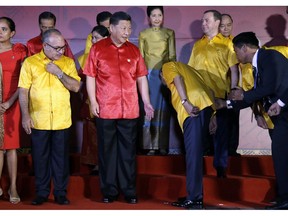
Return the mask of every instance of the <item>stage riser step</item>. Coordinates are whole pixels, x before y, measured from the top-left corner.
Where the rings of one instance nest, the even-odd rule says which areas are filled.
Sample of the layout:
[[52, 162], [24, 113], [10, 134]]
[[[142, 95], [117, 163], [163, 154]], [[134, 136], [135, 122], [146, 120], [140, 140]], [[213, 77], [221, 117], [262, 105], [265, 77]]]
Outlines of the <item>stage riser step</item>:
[[[139, 174], [172, 175], [185, 175], [185, 159], [184, 155], [162, 156], [148, 156], [138, 155], [137, 158], [137, 171]], [[246, 176], [255, 176], [274, 177], [274, 171], [273, 164], [271, 156], [243, 156], [239, 157], [229, 157], [229, 165], [227, 171], [227, 173], [231, 175]], [[80, 154], [70, 154], [70, 171], [71, 175], [88, 174], [90, 172], [87, 165], [81, 165]], [[20, 154], [18, 157], [18, 173], [24, 174], [30, 173], [33, 169], [31, 155], [27, 154]], [[207, 156], [202, 158], [204, 163], [203, 171], [205, 175], [216, 175], [216, 171], [213, 167], [213, 156]], [[5, 162], [3, 173], [7, 173], [7, 168]]]
[[[234, 202], [243, 201], [261, 204], [266, 203], [266, 204], [275, 197], [275, 182], [274, 178], [248, 178], [229, 176], [225, 179], [220, 179], [214, 176], [204, 176], [204, 199], [208, 201], [211, 200], [216, 200], [224, 202]], [[186, 194], [186, 180], [185, 176], [177, 175], [162, 176], [160, 175], [143, 175], [141, 174], [137, 176], [137, 191], [139, 198], [146, 199], [152, 198], [170, 202], [174, 200], [178, 197], [185, 196]], [[71, 176], [68, 187], [68, 196], [72, 199], [73, 197], [82, 198], [88, 198], [101, 201], [102, 196], [100, 190], [98, 176], [91, 176], [85, 175], [83, 176]], [[19, 174], [17, 182], [18, 191], [21, 196], [22, 200], [32, 200], [35, 195], [34, 176], [20, 175]], [[7, 191], [9, 184], [8, 176], [4, 176], [1, 180], [1, 184], [5, 191]], [[53, 198], [52, 193], [51, 194], [50, 198]]]

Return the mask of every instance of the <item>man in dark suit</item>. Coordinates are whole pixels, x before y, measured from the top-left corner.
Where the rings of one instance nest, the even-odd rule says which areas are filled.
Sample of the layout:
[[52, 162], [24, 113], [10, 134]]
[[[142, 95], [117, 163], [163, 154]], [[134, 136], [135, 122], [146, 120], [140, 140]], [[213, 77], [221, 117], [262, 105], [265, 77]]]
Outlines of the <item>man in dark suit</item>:
[[[259, 42], [254, 32], [242, 32], [233, 39], [233, 45], [239, 62], [244, 63], [251, 63], [255, 69], [254, 78], [254, 88], [248, 91], [244, 91], [239, 88], [230, 92], [229, 98], [226, 102], [228, 108], [234, 107], [232, 108], [240, 109], [248, 106], [258, 101], [261, 102], [266, 112], [270, 114], [274, 127], [273, 129], [269, 129], [269, 134], [272, 141], [272, 155], [274, 166], [277, 188], [277, 201], [275, 205], [265, 207], [268, 209], [288, 209], [288, 144], [286, 139], [288, 132], [288, 111], [287, 107], [288, 101], [288, 61], [286, 57], [280, 53], [274, 50], [259, 49]], [[263, 120], [263, 116], [260, 114], [256, 117], [258, 125], [267, 128], [267, 123]], [[279, 107], [281, 107], [281, 112], [279, 111]], [[274, 107], [270, 107], [272, 103]]]

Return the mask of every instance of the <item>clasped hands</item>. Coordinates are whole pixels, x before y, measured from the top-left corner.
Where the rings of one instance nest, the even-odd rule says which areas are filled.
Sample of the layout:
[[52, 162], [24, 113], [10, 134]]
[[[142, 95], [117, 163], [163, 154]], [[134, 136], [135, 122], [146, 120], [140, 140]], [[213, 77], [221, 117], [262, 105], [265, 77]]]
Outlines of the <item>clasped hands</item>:
[[[240, 87], [235, 87], [237, 88], [233, 88], [230, 93], [229, 93], [227, 98], [228, 100], [232, 100], [236, 101], [238, 100], [240, 100], [238, 101], [243, 100], [244, 96], [244, 90]], [[215, 106], [217, 110], [219, 109], [226, 108], [226, 100], [219, 98], [215, 98]]]
[[[243, 100], [244, 96], [244, 92], [242, 88], [241, 87], [237, 87], [233, 89], [232, 89], [229, 95], [228, 94], [228, 99], [233, 100]], [[276, 102], [272, 104], [267, 112], [269, 116], [275, 116], [280, 114], [281, 110], [281, 106]]]

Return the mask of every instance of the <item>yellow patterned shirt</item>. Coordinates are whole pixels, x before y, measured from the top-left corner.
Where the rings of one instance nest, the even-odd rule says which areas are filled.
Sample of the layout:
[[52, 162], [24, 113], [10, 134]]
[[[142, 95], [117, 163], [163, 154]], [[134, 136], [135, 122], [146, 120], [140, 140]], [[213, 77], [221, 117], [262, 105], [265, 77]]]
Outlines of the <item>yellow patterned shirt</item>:
[[[21, 69], [18, 87], [29, 89], [29, 112], [34, 124], [34, 129], [45, 130], [59, 130], [68, 128], [72, 125], [71, 118], [70, 93], [68, 89], [64, 87], [64, 86], [58, 78], [45, 70], [45, 65], [51, 61], [51, 60], [47, 58], [42, 50], [41, 52], [27, 58], [24, 62]], [[75, 64], [72, 58], [62, 56], [59, 60], [53, 61], [64, 73], [77, 80], [80, 81], [80, 77], [78, 76]]]
[[214, 92], [216, 97], [221, 98], [225, 98], [226, 94], [230, 91], [230, 80], [228, 77], [229, 68], [232, 66], [237, 64], [238, 62], [236, 55], [233, 48], [233, 44], [231, 39], [224, 37], [220, 32], [211, 40], [205, 35], [199, 40], [194, 44], [190, 58], [188, 64], [194, 68], [202, 73], [207, 73], [210, 78], [209, 86]]
[[163, 78], [171, 92], [171, 101], [173, 106], [176, 111], [179, 124], [183, 131], [183, 124], [185, 119], [189, 116], [181, 102], [181, 99], [176, 88], [174, 84], [174, 78], [180, 75], [183, 79], [185, 86], [186, 90], [187, 98], [193, 105], [199, 107], [200, 111], [207, 107], [211, 106], [215, 111], [214, 103], [214, 99], [213, 94], [211, 89], [206, 85], [201, 73], [189, 66], [180, 62], [170, 62], [165, 64], [164, 63], [162, 70]]
[[88, 57], [90, 50], [90, 49], [92, 46], [92, 33], [90, 33], [87, 37], [85, 47], [84, 54], [78, 57], [78, 61], [81, 68], [83, 69], [85, 64], [86, 60]]
[[272, 49], [277, 51], [284, 55], [287, 59], [288, 57], [288, 47], [286, 46], [275, 46], [267, 47], [263, 46], [263, 48], [268, 49]]

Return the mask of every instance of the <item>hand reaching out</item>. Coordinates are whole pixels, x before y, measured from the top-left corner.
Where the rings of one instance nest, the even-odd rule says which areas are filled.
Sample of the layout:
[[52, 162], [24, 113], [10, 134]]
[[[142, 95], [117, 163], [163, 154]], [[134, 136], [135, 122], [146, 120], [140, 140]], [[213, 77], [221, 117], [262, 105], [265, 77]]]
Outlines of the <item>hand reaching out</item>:
[[236, 88], [231, 90], [231, 91], [228, 96], [228, 99], [233, 100], [241, 100], [239, 101], [243, 100], [244, 96], [243, 94], [244, 92], [242, 88], [238, 87]]

